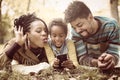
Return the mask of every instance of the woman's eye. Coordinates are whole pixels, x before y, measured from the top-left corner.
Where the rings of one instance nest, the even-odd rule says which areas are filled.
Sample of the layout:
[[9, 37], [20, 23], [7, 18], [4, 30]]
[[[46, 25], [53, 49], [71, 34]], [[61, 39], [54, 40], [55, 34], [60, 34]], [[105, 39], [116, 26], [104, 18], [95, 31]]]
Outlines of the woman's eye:
[[64, 36], [59, 36], [62, 37]]
[[35, 31], [38, 33], [39, 33], [42, 31], [40, 30]]
[[47, 33], [49, 32], [47, 30], [43, 30]]

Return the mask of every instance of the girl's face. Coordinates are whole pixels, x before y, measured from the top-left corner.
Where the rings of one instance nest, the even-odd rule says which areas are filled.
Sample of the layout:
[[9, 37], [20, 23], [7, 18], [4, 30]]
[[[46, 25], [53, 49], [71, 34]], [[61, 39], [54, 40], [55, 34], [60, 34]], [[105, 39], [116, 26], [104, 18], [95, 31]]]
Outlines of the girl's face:
[[51, 27], [51, 31], [50, 36], [53, 43], [56, 47], [60, 48], [64, 42], [66, 38], [67, 34], [66, 36], [64, 29], [62, 27], [54, 25], [54, 26]]
[[46, 43], [48, 38], [47, 29], [44, 24], [44, 23], [38, 20], [39, 21], [35, 21], [31, 23], [30, 28], [30, 32], [28, 33], [28, 37], [30, 40], [30, 46], [35, 48], [40, 47], [44, 47], [45, 43]]

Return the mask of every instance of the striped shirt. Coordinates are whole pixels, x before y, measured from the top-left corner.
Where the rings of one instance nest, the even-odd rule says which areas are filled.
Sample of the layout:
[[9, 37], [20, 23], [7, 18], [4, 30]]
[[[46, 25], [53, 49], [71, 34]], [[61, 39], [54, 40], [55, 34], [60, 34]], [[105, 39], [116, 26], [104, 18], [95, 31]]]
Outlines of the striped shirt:
[[[98, 27], [100, 27], [96, 34], [86, 39], [81, 36], [80, 34], [76, 33], [74, 29], [73, 28], [71, 32], [72, 34], [72, 39], [74, 40], [76, 48], [77, 54], [77, 56], [80, 56], [84, 54], [95, 53], [93, 52], [100, 51], [96, 53], [98, 53], [103, 54], [101, 53], [106, 52], [114, 55], [114, 54], [118, 56], [119, 54], [119, 49], [120, 45], [119, 47], [120, 41], [120, 29], [118, 24], [116, 20], [105, 17], [95, 16], [94, 18], [99, 21], [101, 25]], [[102, 45], [105, 44], [108, 46], [103, 45], [105, 46], [101, 46], [102, 43]], [[104, 48], [105, 47], [107, 48]]]

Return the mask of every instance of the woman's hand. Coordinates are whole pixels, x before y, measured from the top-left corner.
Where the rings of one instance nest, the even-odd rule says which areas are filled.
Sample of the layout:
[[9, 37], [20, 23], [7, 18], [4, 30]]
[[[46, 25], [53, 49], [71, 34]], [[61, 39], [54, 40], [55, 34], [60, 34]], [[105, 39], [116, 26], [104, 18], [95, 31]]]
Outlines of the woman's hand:
[[103, 70], [105, 70], [109, 69], [114, 68], [115, 64], [115, 57], [113, 55], [105, 53], [103, 53], [98, 59], [98, 67]]
[[27, 34], [23, 35], [23, 27], [21, 27], [19, 26], [18, 30], [16, 26], [14, 29], [16, 39], [16, 43], [17, 43], [21, 46], [24, 44], [27, 36]]
[[60, 65], [65, 68], [74, 69], [75, 67], [72, 61], [68, 59], [69, 60], [63, 61], [64, 62]]

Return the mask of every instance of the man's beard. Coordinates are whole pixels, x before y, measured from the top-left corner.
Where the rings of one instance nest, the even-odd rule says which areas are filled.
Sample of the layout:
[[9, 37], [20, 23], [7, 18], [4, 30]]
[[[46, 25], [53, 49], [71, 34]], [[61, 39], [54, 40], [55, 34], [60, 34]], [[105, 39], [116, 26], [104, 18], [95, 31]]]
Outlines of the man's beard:
[[[85, 38], [86, 39], [92, 36], [94, 34], [89, 33], [87, 30], [83, 30], [86, 32], [87, 32], [88, 35], [86, 36], [82, 36], [80, 31], [80, 33], [79, 34], [83, 37], [81, 38]], [[83, 32], [83, 31], [82, 31], [82, 32]]]

